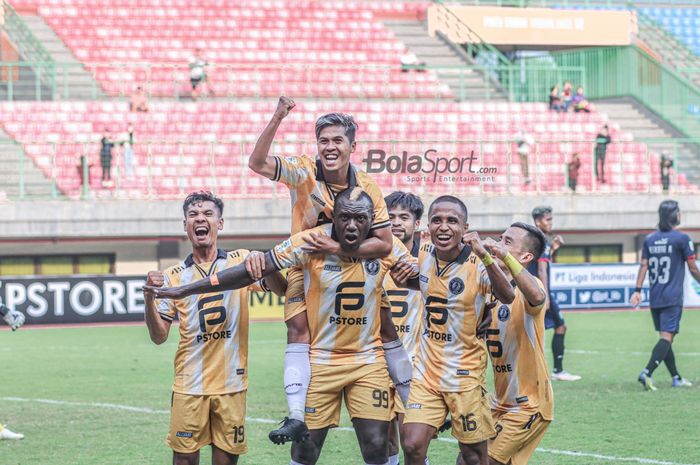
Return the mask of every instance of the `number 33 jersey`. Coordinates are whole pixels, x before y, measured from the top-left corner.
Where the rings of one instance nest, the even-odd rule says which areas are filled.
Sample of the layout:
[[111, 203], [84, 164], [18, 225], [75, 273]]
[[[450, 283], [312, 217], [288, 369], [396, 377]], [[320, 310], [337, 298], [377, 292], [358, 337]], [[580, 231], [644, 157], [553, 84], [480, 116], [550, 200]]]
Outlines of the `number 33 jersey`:
[[[175, 375], [173, 391], [180, 394], [199, 395], [216, 395], [239, 392], [247, 389], [248, 327], [249, 290], [263, 290], [259, 285], [254, 284], [246, 288], [191, 296], [181, 300], [157, 300], [157, 308], [161, 318], [170, 322], [178, 315], [180, 339], [175, 357]], [[216, 260], [211, 263], [194, 263], [191, 255], [178, 265], [168, 268], [164, 273], [166, 287], [184, 285], [204, 278], [224, 269], [243, 263], [250, 251], [240, 249], [232, 252], [218, 250]]]
[[694, 246], [688, 235], [676, 230], [670, 231], [657, 231], [648, 235], [645, 239], [642, 249], [642, 258], [648, 260], [649, 272], [650, 294], [649, 298], [651, 308], [658, 309], [683, 305], [683, 291], [686, 261], [695, 260]]
[[483, 314], [483, 299], [477, 303], [478, 291], [486, 284], [481, 282], [478, 266], [480, 262], [468, 247], [464, 247], [458, 257], [453, 262], [444, 262], [438, 259], [431, 243], [422, 244], [419, 255], [420, 285], [423, 300], [425, 317], [417, 355], [414, 364], [414, 377], [437, 391], [448, 392], [462, 392], [476, 385], [485, 385], [486, 351], [484, 343], [476, 337], [476, 331]]
[[278, 269], [301, 266], [304, 276], [304, 288], [309, 326], [311, 335], [310, 358], [312, 364], [342, 365], [349, 364], [371, 364], [384, 359], [380, 334], [380, 309], [391, 307], [381, 286], [386, 273], [401, 259], [415, 264], [415, 259], [400, 241], [394, 237], [392, 252], [386, 257], [379, 259], [355, 259], [330, 255], [308, 254], [301, 249], [306, 244], [304, 238], [316, 233], [335, 238], [332, 224], [326, 224], [294, 235], [289, 239], [278, 245], [272, 251], [272, 259]]

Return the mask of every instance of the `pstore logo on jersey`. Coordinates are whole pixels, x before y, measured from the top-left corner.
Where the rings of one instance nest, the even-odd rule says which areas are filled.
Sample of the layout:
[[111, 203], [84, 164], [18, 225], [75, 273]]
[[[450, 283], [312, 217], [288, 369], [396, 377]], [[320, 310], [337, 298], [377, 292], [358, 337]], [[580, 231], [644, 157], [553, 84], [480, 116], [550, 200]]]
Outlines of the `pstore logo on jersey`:
[[460, 278], [454, 278], [448, 283], [448, 288], [451, 294], [456, 295], [457, 295], [461, 294], [464, 290], [464, 283], [462, 279]]
[[498, 318], [501, 322], [505, 322], [509, 319], [510, 315], [510, 309], [508, 305], [503, 304], [499, 307], [498, 312]]
[[380, 265], [379, 267], [379, 262], [375, 259], [370, 259], [372, 260], [367, 260], [365, 263], [365, 269], [367, 273], [373, 276], [376, 275], [379, 271]]

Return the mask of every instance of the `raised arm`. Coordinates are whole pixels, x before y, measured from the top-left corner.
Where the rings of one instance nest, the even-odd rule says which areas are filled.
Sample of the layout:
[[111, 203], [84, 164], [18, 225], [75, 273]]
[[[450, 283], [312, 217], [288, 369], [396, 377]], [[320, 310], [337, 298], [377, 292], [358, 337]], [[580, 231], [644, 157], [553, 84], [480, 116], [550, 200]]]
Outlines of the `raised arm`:
[[492, 289], [494, 296], [501, 302], [505, 304], [509, 304], [513, 302], [515, 298], [515, 294], [514, 289], [506, 276], [500, 268], [496, 265], [488, 251], [484, 247], [477, 232], [468, 232], [463, 237], [463, 243], [471, 247], [472, 251], [480, 258], [485, 267]]
[[268, 156], [272, 144], [277, 131], [282, 121], [295, 106], [295, 102], [290, 98], [282, 96], [279, 99], [277, 108], [270, 121], [259, 137], [252, 153], [250, 156], [248, 164], [249, 168], [255, 172], [272, 180], [275, 175], [276, 163], [274, 158]]
[[338, 242], [326, 235], [313, 233], [303, 239], [307, 243], [301, 249], [306, 253], [312, 254], [335, 255], [356, 258], [370, 259], [373, 258], [382, 258], [391, 253], [393, 242], [392, 235], [390, 229], [385, 227], [371, 231], [369, 237], [362, 242], [356, 251], [350, 252], [343, 250]]
[[[157, 298], [180, 299], [191, 295], [244, 288], [255, 282], [247, 273], [245, 262], [235, 266], [219, 272], [207, 278], [202, 279], [189, 284], [171, 288], [160, 288], [153, 286], [145, 286], [144, 289], [148, 291], [152, 291]], [[278, 271], [273, 259], [270, 251], [265, 254], [265, 268], [262, 273], [263, 276], [268, 276]]]

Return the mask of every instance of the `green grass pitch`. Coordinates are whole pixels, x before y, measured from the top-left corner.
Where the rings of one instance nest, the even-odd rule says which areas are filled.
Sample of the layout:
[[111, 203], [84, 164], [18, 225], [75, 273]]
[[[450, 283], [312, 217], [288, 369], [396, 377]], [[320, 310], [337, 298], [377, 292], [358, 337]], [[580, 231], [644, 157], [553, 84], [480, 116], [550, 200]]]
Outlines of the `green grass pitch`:
[[[168, 427], [170, 392], [177, 329], [173, 327], [169, 341], [159, 348], [149, 341], [145, 326], [63, 328], [59, 329], [22, 329], [15, 333], [0, 331], [0, 353], [3, 371], [0, 377], [0, 421], [27, 435], [23, 441], [0, 441], [0, 465], [145, 465], [170, 463], [171, 454], [164, 441]], [[660, 390], [654, 393], [644, 392], [636, 380], [656, 339], [648, 311], [614, 313], [566, 313], [568, 330], [565, 368], [584, 377], [577, 383], [555, 383], [555, 420], [530, 463], [546, 465], [582, 465], [616, 463], [700, 464], [698, 427], [700, 420], [700, 311], [687, 311], [683, 318], [682, 331], [674, 346], [679, 370], [696, 385], [686, 390], [671, 390], [669, 374], [663, 365], [653, 376]], [[283, 323], [254, 323], [251, 329], [247, 428], [250, 452], [238, 463], [259, 465], [288, 464], [288, 447], [271, 445], [266, 436], [272, 424], [260, 420], [279, 420], [284, 416], [286, 404], [281, 385], [285, 332]], [[363, 464], [353, 432], [338, 430], [330, 433], [319, 464]], [[457, 448], [448, 433], [432, 443], [429, 453], [432, 465], [453, 465]], [[138, 407], [145, 410], [132, 411], [103, 404]], [[210, 463], [210, 452], [203, 451], [201, 463]], [[341, 424], [350, 426], [346, 414]]]

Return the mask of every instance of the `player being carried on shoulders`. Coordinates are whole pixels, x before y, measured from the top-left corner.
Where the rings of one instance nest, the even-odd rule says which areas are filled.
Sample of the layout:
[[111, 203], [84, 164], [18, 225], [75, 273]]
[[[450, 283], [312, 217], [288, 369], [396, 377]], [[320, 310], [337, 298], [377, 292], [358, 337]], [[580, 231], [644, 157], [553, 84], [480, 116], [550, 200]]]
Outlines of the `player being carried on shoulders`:
[[[400, 342], [386, 337], [386, 328], [393, 328], [389, 303], [382, 287], [386, 274], [399, 263], [406, 265], [396, 272], [397, 280], [404, 281], [417, 275], [415, 259], [398, 239], [392, 238], [392, 252], [382, 259], [355, 259], [346, 255], [361, 248], [371, 231], [373, 206], [372, 199], [357, 186], [339, 193], [335, 200], [332, 223], [295, 234], [264, 255], [264, 276], [284, 268], [299, 267], [302, 272], [310, 333], [311, 382], [308, 393], [307, 422], [310, 429], [310, 439], [292, 444], [292, 465], [314, 465], [318, 459], [329, 429], [338, 425], [343, 396], [354, 426], [364, 461], [368, 464], [385, 464], [387, 460], [387, 437], [393, 399], [389, 396], [390, 376], [396, 387], [403, 386], [402, 400], [407, 396], [411, 373], [410, 362]], [[214, 292], [244, 287], [253, 282], [245, 265], [238, 265], [191, 284], [173, 288], [148, 288], [161, 298], [181, 299], [194, 294]], [[306, 240], [315, 236], [329, 237], [340, 244], [344, 254], [322, 255], [305, 251]]]
[[[350, 163], [350, 157], [356, 148], [355, 136], [357, 125], [351, 116], [339, 113], [331, 113], [320, 117], [316, 122], [315, 133], [317, 144], [317, 155], [313, 158], [305, 156], [283, 158], [268, 155], [278, 128], [296, 104], [291, 98], [282, 96], [270, 121], [261, 134], [249, 159], [249, 166], [254, 172], [287, 186], [290, 190], [292, 201], [292, 216], [291, 235], [331, 222], [336, 196], [345, 189], [359, 186], [370, 196], [374, 204], [373, 223], [368, 239], [356, 250], [350, 251], [343, 250], [337, 241], [327, 236], [316, 234], [306, 235], [305, 251], [339, 255], [355, 258], [382, 258], [392, 251], [392, 237], [385, 203], [380, 190], [372, 178]], [[287, 274], [288, 285], [285, 297], [284, 317], [287, 328], [287, 344], [284, 361], [284, 383], [289, 412], [281, 427], [271, 432], [269, 436], [274, 443], [281, 444], [289, 440], [300, 441], [307, 436], [307, 428], [304, 423], [306, 395], [310, 380], [309, 346], [310, 340], [303, 289], [303, 276], [299, 267], [292, 267]], [[249, 269], [252, 274], [260, 271]]]

